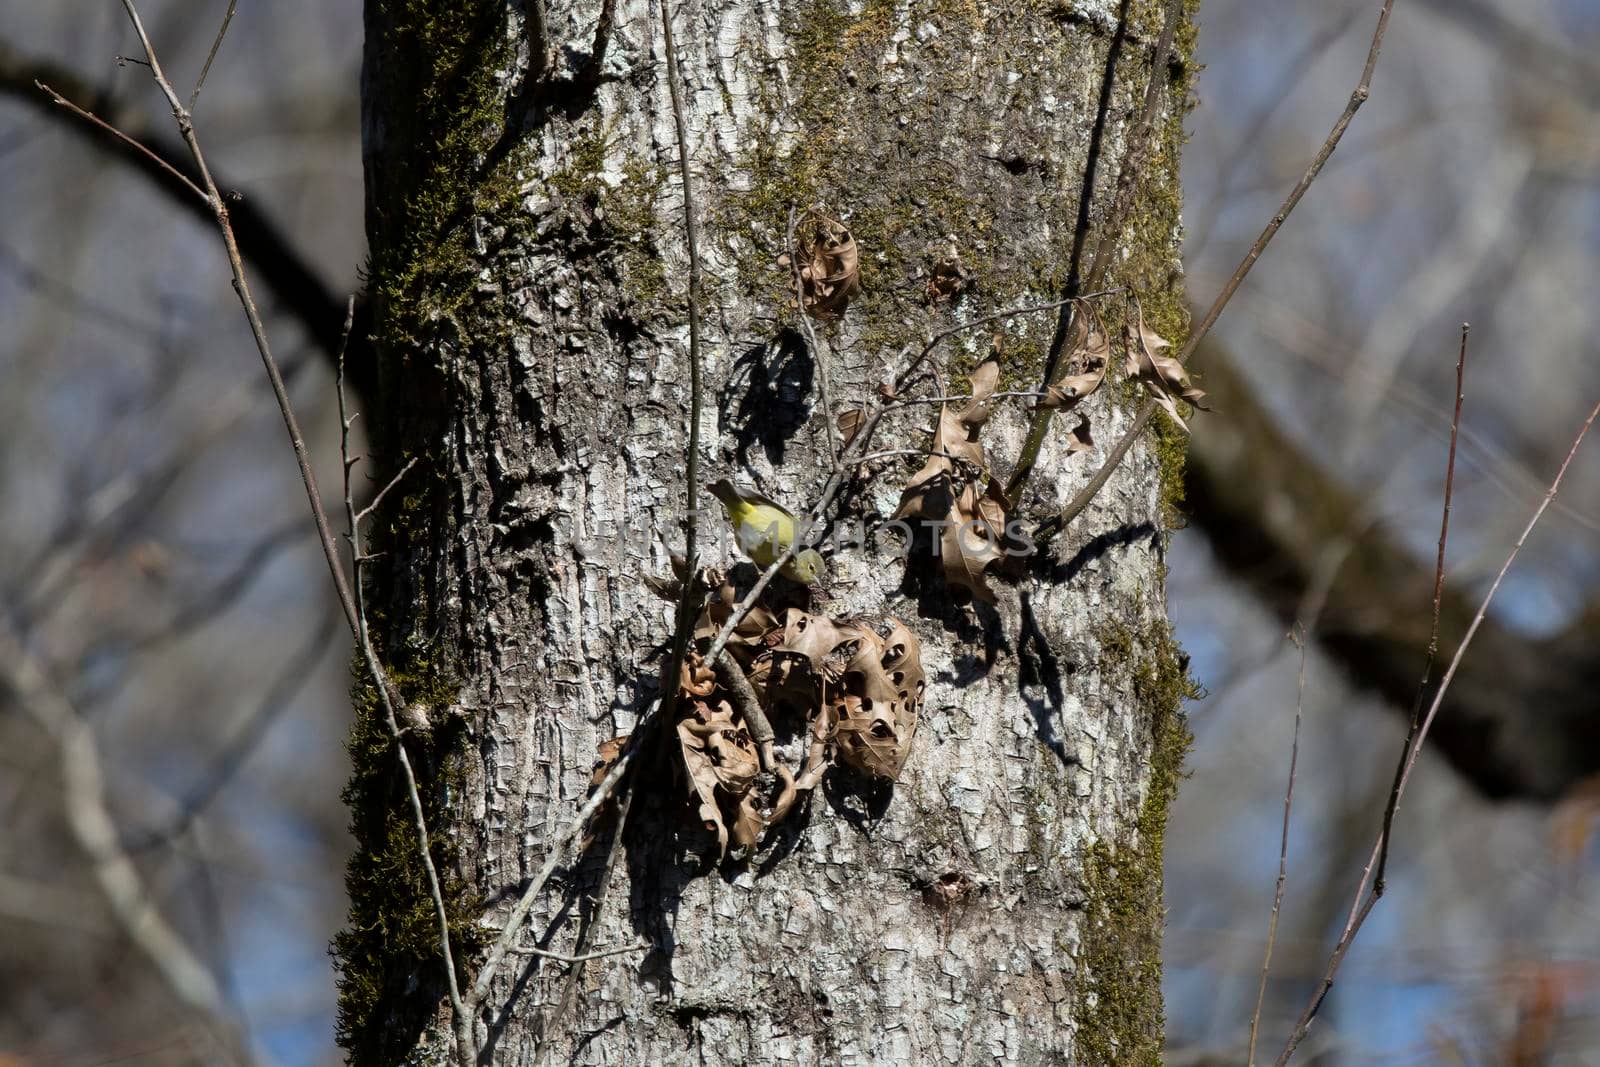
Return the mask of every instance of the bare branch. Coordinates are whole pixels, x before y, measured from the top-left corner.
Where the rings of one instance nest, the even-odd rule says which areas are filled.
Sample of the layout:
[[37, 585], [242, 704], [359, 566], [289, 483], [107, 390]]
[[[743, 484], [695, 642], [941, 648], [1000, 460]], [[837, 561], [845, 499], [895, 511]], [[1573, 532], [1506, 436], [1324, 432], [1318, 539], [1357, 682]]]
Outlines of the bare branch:
[[1412, 709], [1408, 731], [1383, 819], [1380, 851], [1374, 879], [1374, 894], [1383, 894], [1394, 815], [1398, 807], [1405, 776], [1418, 737], [1420, 713], [1437, 653], [1445, 575], [1445, 556], [1451, 509], [1456, 456], [1464, 394], [1464, 370], [1470, 324], [1462, 323], [1459, 354], [1456, 370], [1456, 386], [1443, 495], [1441, 523], [1437, 552], [1428, 649]]
[[1291, 631], [1289, 636], [1300, 652], [1296, 707], [1287, 786], [1284, 800], [1278, 870], [1258, 986], [1258, 994], [1250, 1025], [1247, 1059], [1247, 1067], [1254, 1067], [1257, 1038], [1287, 875], [1287, 850], [1298, 755], [1298, 742], [1303, 712], [1306, 672], [1306, 634]]
[[295, 416], [279, 367], [271, 352], [261, 317], [252, 296], [226, 205], [211, 175], [195, 133], [191, 117], [164, 74], [133, 0], [122, 1], [143, 47], [154, 80], [168, 101], [181, 136], [191, 153], [226, 250], [233, 276], [234, 287], [242, 305], [293, 447], [326, 561], [348, 623], [353, 632], [357, 629], [355, 604], [321, 499], [307, 447]]
[[760, 770], [771, 771], [776, 763], [774, 751], [775, 735], [755, 693], [743, 671], [730, 655], [725, 652], [714, 661], [713, 667], [718, 681], [731, 695], [734, 702], [744, 719], [752, 740], [757, 744]]
[[188, 109], [192, 112], [233, 17], [237, 6], [237, 0], [229, 0], [228, 8], [209, 51], [188, 102]]
[[34, 84], [57, 104], [102, 130], [145, 157], [152, 163], [185, 187], [203, 202], [210, 203], [207, 193], [155, 152], [134, 138], [101, 119], [97, 116], [67, 99], [44, 82], [35, 80]]
[[[1384, 816], [1386, 824], [1391, 822], [1432, 724], [1472, 640], [1487, 615], [1489, 606], [1526, 540], [1554, 499], [1576, 453], [1587, 433], [1600, 413], [1600, 403], [1596, 403], [1577, 433], [1567, 454], [1549, 487], [1512, 548], [1479, 606], [1438, 687], [1414, 739], [1403, 755], [1403, 767]], [[1367, 888], [1370, 875], [1388, 844], [1381, 829], [1357, 889], [1351, 915], [1330, 957], [1327, 968], [1276, 1062], [1276, 1067], [1285, 1067], [1310, 1028], [1334, 982], [1335, 976], [1355, 937], [1381, 896], [1378, 883], [1374, 880], [1370, 893]]]
[[[395, 707], [398, 693], [381, 664], [371, 641], [361, 580], [363, 556], [360, 521], [365, 512], [357, 513], [351, 488], [349, 434], [354, 419], [348, 414], [344, 384], [344, 349], [342, 345], [337, 362], [336, 386], [341, 428], [341, 455], [343, 459], [344, 501], [355, 576], [354, 599], [357, 644], [385, 712], [385, 721], [401, 767], [419, 843], [419, 849], [439, 927], [440, 944], [446, 975], [449, 1000], [456, 1019], [457, 1055], [463, 1067], [470, 1067], [477, 1057], [470, 1024], [471, 1017], [462, 1000], [440, 879], [431, 852], [431, 839], [420, 794]], [[347, 304], [345, 331], [347, 338], [354, 319], [354, 297]], [[390, 488], [413, 465], [409, 462], [384, 489]]]
[[381, 506], [382, 502], [387, 495], [418, 462], [417, 457], [412, 457], [374, 497], [368, 505], [356, 514], [355, 519], [357, 523], [362, 522]]
[[[1357, 111], [1368, 98], [1371, 80], [1395, 0], [1384, 0], [1361, 77], [1346, 106], [1306, 171], [1242, 259], [1197, 326], [1192, 328], [1178, 357], [1179, 362], [1186, 362], [1212, 327], [1267, 246], [1313, 183], [1334, 151]], [[1155, 402], [1146, 400], [1135, 420], [1113, 447], [1102, 466], [1078, 494], [1036, 535], [1035, 540], [1046, 539], [1067, 526], [1087, 508], [1130, 449], [1134, 441], [1149, 423], [1157, 409]]]
[[616, 955], [649, 950], [652, 946], [648, 943], [640, 943], [597, 950], [579, 954], [568, 955], [533, 947], [518, 947], [512, 950], [516, 954], [530, 955], [565, 963], [574, 964]]

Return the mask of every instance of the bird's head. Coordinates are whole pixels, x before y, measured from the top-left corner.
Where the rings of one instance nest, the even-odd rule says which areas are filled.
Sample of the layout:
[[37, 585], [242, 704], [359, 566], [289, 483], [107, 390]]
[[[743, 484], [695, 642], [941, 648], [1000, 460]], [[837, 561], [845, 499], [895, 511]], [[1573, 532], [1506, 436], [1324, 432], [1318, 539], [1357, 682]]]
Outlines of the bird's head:
[[807, 585], [817, 584], [826, 572], [826, 565], [822, 557], [816, 550], [808, 548], [798, 552], [792, 561], [792, 574], [795, 579]]

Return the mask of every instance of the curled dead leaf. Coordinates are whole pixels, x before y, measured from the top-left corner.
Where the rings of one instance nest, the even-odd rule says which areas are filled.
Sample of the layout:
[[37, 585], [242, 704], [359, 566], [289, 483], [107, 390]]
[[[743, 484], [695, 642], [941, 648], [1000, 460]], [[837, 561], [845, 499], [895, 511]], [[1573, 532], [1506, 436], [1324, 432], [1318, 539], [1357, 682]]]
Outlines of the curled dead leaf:
[[1178, 411], [1175, 400], [1180, 399], [1201, 410], [1208, 410], [1200, 402], [1206, 394], [1195, 385], [1184, 365], [1176, 357], [1160, 354], [1172, 345], [1146, 326], [1141, 308], [1135, 300], [1136, 314], [1135, 321], [1125, 325], [1126, 356], [1124, 373], [1139, 380], [1152, 398], [1183, 431], [1188, 432], [1188, 428]]
[[715, 676], [712, 670], [697, 653], [691, 650], [686, 655], [680, 671], [680, 687], [683, 692], [695, 697], [705, 697], [710, 695], [715, 687]]
[[989, 603], [995, 602], [995, 595], [983, 575], [990, 565], [1003, 557], [1003, 538], [1009, 505], [996, 486], [980, 497], [974, 485], [968, 484], [957, 497], [951, 516], [941, 528], [939, 558], [947, 584], [967, 589], [974, 597]]
[[865, 407], [849, 409], [838, 417], [837, 424], [842, 436], [842, 446], [848, 448], [867, 419], [867, 412]]
[[806, 214], [797, 231], [797, 247], [786, 265], [798, 264], [800, 297], [803, 310], [813, 317], [828, 320], [839, 318], [860, 289], [859, 250], [852, 233], [840, 222], [812, 208]]
[[751, 686], [770, 711], [784, 706], [802, 711], [812, 723], [812, 749], [796, 788], [801, 791], [814, 787], [826, 765], [828, 749], [835, 749], [845, 763], [868, 774], [896, 780], [908, 754], [925, 690], [925, 677], [920, 661], [920, 642], [904, 624], [890, 618], [883, 633], [861, 620], [842, 622], [790, 608], [777, 642], [757, 659], [750, 672]]
[[723, 813], [724, 800], [734, 806], [747, 793], [759, 770], [759, 758], [748, 730], [728, 701], [712, 704], [695, 700], [677, 726], [681, 754], [691, 789], [699, 800], [698, 814], [706, 828], [717, 835], [720, 855], [726, 851], [729, 837]]
[[955, 417], [969, 431], [979, 429], [990, 417], [994, 409], [993, 394], [998, 383], [1000, 371], [999, 361], [993, 357], [986, 360], [975, 369], [970, 377], [972, 398]]
[[917, 726], [926, 680], [920, 661], [920, 641], [898, 620], [890, 619], [886, 635], [860, 625], [860, 646], [840, 677], [841, 697], [833, 702], [836, 742], [841, 760], [858, 770], [890, 781], [899, 779]]

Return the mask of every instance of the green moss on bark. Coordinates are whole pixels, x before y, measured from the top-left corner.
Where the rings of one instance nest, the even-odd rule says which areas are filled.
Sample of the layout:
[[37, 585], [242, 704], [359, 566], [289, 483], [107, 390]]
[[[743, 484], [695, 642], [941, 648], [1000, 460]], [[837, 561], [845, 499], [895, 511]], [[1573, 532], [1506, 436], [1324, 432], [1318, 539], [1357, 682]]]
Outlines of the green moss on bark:
[[[468, 220], [491, 199], [506, 204], [515, 200], [514, 158], [490, 159], [505, 124], [507, 90], [500, 73], [512, 66], [505, 5], [498, 0], [379, 0], [369, 6], [367, 51], [369, 111], [382, 117], [370, 148], [368, 198], [369, 280], [376, 372], [364, 415], [379, 476], [414, 456], [419, 462], [370, 532], [371, 549], [392, 562], [427, 550], [429, 530], [448, 516], [449, 498], [440, 460], [429, 451], [439, 439], [437, 398], [446, 384], [442, 369], [416, 357], [426, 342], [470, 298], [474, 269], [467, 247]], [[439, 930], [403, 779], [378, 694], [358, 656], [353, 668], [354, 721], [348, 743], [353, 773], [344, 793], [356, 846], [346, 870], [350, 920], [331, 945], [339, 972], [338, 1039], [356, 1064], [389, 1064], [404, 1058], [443, 999], [444, 978]], [[450, 649], [433, 646], [424, 590], [391, 588], [386, 570], [369, 581], [370, 622], [379, 655], [407, 703], [429, 710], [448, 706], [455, 695]], [[450, 836], [450, 793], [457, 783], [459, 731], [449, 724], [406, 741], [417, 775], [459, 963], [474, 951], [479, 903], [461, 882]]]
[[1085, 926], [1076, 962], [1077, 1009], [1076, 1060], [1084, 1064], [1160, 1065], [1164, 1024], [1161, 982], [1160, 938], [1165, 914], [1162, 897], [1164, 832], [1191, 739], [1182, 704], [1199, 696], [1200, 689], [1187, 675], [1181, 653], [1165, 620], [1156, 620], [1139, 632], [1115, 623], [1100, 633], [1103, 661], [1114, 670], [1131, 671], [1134, 693], [1148, 730], [1149, 769], [1146, 790], [1132, 833], [1120, 841], [1097, 841], [1086, 853], [1082, 877], [1086, 903]]

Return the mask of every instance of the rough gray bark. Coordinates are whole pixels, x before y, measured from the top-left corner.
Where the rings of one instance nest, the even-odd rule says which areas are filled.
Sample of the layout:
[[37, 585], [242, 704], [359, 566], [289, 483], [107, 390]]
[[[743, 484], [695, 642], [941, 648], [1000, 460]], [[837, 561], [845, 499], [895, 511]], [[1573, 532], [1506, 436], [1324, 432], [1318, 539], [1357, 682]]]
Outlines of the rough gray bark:
[[[649, 529], [679, 530], [688, 406], [681, 201], [657, 7], [620, 2], [604, 63], [587, 70], [600, 4], [551, 4], [548, 52], [531, 38], [525, 3], [369, 0], [364, 99], [377, 401], [367, 418], [381, 464], [421, 461], [375, 531], [380, 648], [407, 698], [428, 712], [433, 732], [411, 738], [463, 942], [487, 939], [581, 802], [599, 741], [630, 730], [657, 691], [673, 609], [647, 594], [641, 577], [667, 570]], [[1157, 1063], [1160, 1045], [1160, 837], [1184, 745], [1181, 669], [1165, 625], [1163, 448], [1155, 436], [1136, 448], [1089, 513], [989, 607], [949, 593], [937, 576], [861, 549], [833, 557], [825, 612], [900, 617], [920, 636], [930, 689], [907, 769], [891, 790], [836, 771], [749, 863], [721, 863], [665, 767], [644, 766], [617, 876], [590, 936], [595, 947], [645, 940], [650, 950], [590, 963], [571, 1011], [554, 1018], [566, 967], [514, 956], [474, 1026], [493, 1063]], [[826, 480], [832, 416], [867, 398], [902, 345], [967, 317], [1056, 295], [1064, 282], [1091, 127], [1118, 12], [1099, 5], [706, 1], [673, 6], [707, 248], [705, 478], [730, 474], [800, 508]], [[352, 925], [336, 944], [343, 970], [343, 1036], [358, 1062], [442, 1061], [450, 1041], [449, 1011], [388, 748], [373, 727], [371, 692], [359, 692], [351, 802], [361, 850], [351, 863]], [[862, 244], [864, 293], [812, 353], [798, 331], [779, 266], [787, 212], [813, 203], [846, 220]], [[1114, 282], [1136, 286], [1157, 329], [1182, 329], [1175, 279], [1177, 107], [1170, 106]], [[1160, 11], [1133, 3], [1095, 188], [1106, 195], [1148, 76]], [[598, 846], [540, 900], [525, 943], [570, 952], [599, 875]], [[1068, 457], [1058, 425], [1032, 479], [1026, 512], [1058, 510], [1094, 471], [1095, 455]], [[1029, 388], [1055, 324], [1047, 314], [1003, 326], [1007, 370]], [[953, 307], [923, 301], [924, 274], [954, 244], [977, 286]], [[871, 524], [892, 514], [910, 465], [877, 475], [853, 494], [852, 515]], [[1001, 469], [1016, 455], [1027, 413], [1012, 408], [995, 417], [983, 439]], [[926, 448], [925, 405], [886, 420], [879, 447]], [[1109, 387], [1090, 406], [1097, 438], [1114, 439], [1132, 409]], [[991, 338], [982, 329], [941, 354], [951, 392]], [[789, 764], [798, 765], [800, 726], [776, 723]]]

